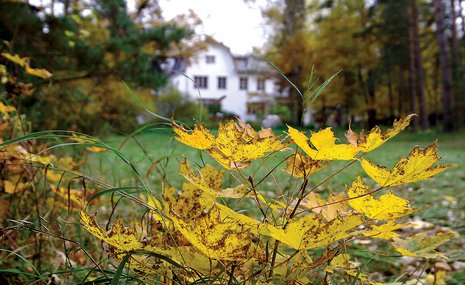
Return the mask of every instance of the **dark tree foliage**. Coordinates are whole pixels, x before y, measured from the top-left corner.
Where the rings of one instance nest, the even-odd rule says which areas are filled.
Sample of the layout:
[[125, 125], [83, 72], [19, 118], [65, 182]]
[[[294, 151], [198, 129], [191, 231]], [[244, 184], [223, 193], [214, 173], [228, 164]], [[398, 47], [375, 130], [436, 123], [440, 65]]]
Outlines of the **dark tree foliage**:
[[[162, 71], [161, 67], [174, 45], [179, 46], [182, 41], [193, 36], [193, 31], [190, 27], [177, 25], [173, 22], [165, 22], [159, 14], [151, 14], [149, 20], [138, 20], [136, 16], [129, 13], [125, 0], [96, 0], [94, 1], [64, 1], [65, 12], [59, 9], [46, 9], [18, 1], [3, 1], [0, 5], [0, 37], [2, 41], [1, 51], [31, 58], [31, 65], [46, 69], [55, 75], [49, 79], [25, 78], [34, 83], [37, 88], [32, 97], [22, 98], [23, 111], [35, 122], [34, 126], [40, 129], [51, 127], [80, 129], [91, 132], [96, 131], [106, 123], [114, 127], [123, 129], [135, 124], [135, 119], [139, 110], [129, 99], [110, 95], [124, 92], [122, 81], [139, 90], [156, 90], [166, 85], [167, 77]], [[64, 105], [78, 104], [86, 114], [76, 114], [74, 121], [67, 117], [63, 121], [58, 117], [53, 123], [49, 116], [58, 114], [43, 112], [47, 108], [54, 110], [50, 104]], [[79, 118], [94, 120], [94, 124], [87, 124]], [[2, 58], [0, 63], [12, 67]], [[55, 87], [53, 92], [50, 88], [51, 84]], [[119, 86], [115, 87], [115, 83], [120, 82]], [[121, 89], [115, 93], [116, 88]]]

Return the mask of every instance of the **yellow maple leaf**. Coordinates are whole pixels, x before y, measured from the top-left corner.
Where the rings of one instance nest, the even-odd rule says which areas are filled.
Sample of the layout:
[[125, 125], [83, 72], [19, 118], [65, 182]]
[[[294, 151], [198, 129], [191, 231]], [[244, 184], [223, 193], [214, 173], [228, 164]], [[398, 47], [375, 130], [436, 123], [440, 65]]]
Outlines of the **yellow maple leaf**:
[[258, 229], [259, 223], [247, 216], [236, 213], [228, 208], [223, 206], [217, 205], [210, 210], [209, 212], [195, 218], [195, 222], [188, 223], [181, 219], [173, 216], [172, 220], [177, 230], [194, 246], [211, 259], [222, 260], [245, 260], [259, 254], [257, 245], [252, 242]]
[[216, 170], [215, 168], [208, 164], [204, 167], [197, 173], [191, 168], [190, 164], [186, 158], [184, 162], [179, 162], [179, 173], [186, 179], [200, 189], [218, 197], [237, 198], [241, 198], [246, 195], [247, 187], [243, 185], [240, 185], [233, 188], [222, 189], [222, 184], [224, 172], [223, 170]]
[[219, 163], [224, 167], [230, 169], [234, 169], [247, 167], [251, 161], [264, 157], [270, 152], [277, 151], [285, 147], [278, 138], [269, 130], [263, 130], [259, 132], [251, 131], [251, 127], [241, 122], [237, 123], [233, 120], [230, 120], [224, 124], [220, 123], [217, 136], [212, 135], [202, 124], [197, 124], [191, 134], [178, 125], [172, 122], [173, 129], [178, 136], [174, 137], [179, 141], [194, 148], [205, 150]]
[[289, 223], [285, 229], [280, 228], [270, 225], [265, 225], [261, 232], [264, 235], [270, 236], [297, 250], [310, 249], [328, 245], [338, 240], [345, 238], [349, 236], [347, 232], [355, 228], [363, 223], [361, 215], [349, 215], [332, 220], [328, 222], [324, 221], [320, 218], [312, 214], [309, 214]]
[[[315, 133], [311, 132], [311, 137], [309, 138], [303, 133], [298, 130], [288, 126], [288, 132], [293, 141], [310, 157], [315, 160], [349, 160], [353, 159], [359, 150], [356, 146], [343, 144], [336, 144], [336, 139], [330, 127]], [[313, 146], [313, 148], [306, 142], [309, 141]]]
[[452, 166], [450, 165], [443, 165], [433, 166], [440, 158], [437, 153], [436, 143], [434, 143], [423, 149], [421, 149], [417, 146], [410, 152], [407, 158], [401, 158], [391, 170], [389, 170], [385, 167], [373, 163], [365, 159], [361, 160], [361, 164], [366, 173], [381, 186], [384, 187], [393, 186], [402, 184], [422, 181], [432, 177]]
[[[182, 264], [204, 274], [210, 274], [217, 271], [217, 263], [211, 260], [191, 245], [181, 245], [179, 240], [176, 241], [173, 232], [160, 230], [162, 223], [152, 224], [152, 231], [146, 232], [141, 225], [136, 224], [132, 227], [125, 227], [118, 218], [108, 231], [101, 230], [97, 223], [95, 217], [92, 217], [83, 211], [80, 212], [82, 226], [95, 237], [109, 245], [110, 254], [116, 259], [120, 261], [128, 252], [135, 251], [144, 251], [156, 253], [164, 256], [177, 263]], [[162, 263], [148, 259], [146, 256], [131, 255], [130, 266], [147, 274], [157, 274], [157, 268], [171, 271], [170, 263]], [[187, 242], [181, 241], [185, 244]]]
[[374, 238], [385, 239], [391, 239], [396, 237], [400, 235], [399, 234], [393, 231], [399, 229], [406, 227], [405, 226], [407, 225], [397, 224], [396, 224], [392, 221], [388, 221], [388, 222], [379, 226], [375, 225], [372, 226], [372, 230], [363, 233], [365, 236]]
[[215, 138], [209, 131], [206, 127], [201, 124], [196, 124], [193, 131], [189, 133], [186, 129], [173, 122], [172, 123], [172, 127], [175, 132], [178, 136], [174, 138], [180, 142], [194, 148], [202, 150], [206, 150], [212, 148]]
[[163, 190], [163, 195], [166, 202], [171, 215], [176, 216], [186, 221], [194, 221], [196, 217], [201, 216], [211, 210], [215, 203], [216, 196], [210, 192], [204, 191], [192, 184], [183, 183], [182, 188], [182, 192], [179, 196], [176, 191], [173, 187], [165, 188]]
[[450, 231], [445, 232], [440, 232], [432, 236], [427, 232], [422, 232], [414, 235], [405, 239], [395, 238], [392, 244], [394, 246], [395, 250], [405, 256], [419, 257], [428, 258], [435, 258], [439, 257], [446, 258], [444, 254], [436, 251], [437, 247], [438, 247], [453, 238], [458, 236], [457, 232]]
[[328, 221], [332, 220], [346, 213], [348, 208], [347, 198], [344, 193], [333, 194], [331, 193], [327, 201], [325, 199], [321, 198], [319, 194], [313, 192], [308, 195], [301, 202], [302, 206], [310, 209], [314, 212], [321, 215]]
[[309, 175], [318, 171], [328, 165], [328, 162], [323, 161], [319, 160], [314, 160], [310, 157], [306, 156], [304, 157], [295, 151], [294, 155], [286, 159], [286, 166], [285, 171], [290, 174], [296, 177], [300, 178]]
[[395, 136], [403, 130], [409, 125], [411, 120], [415, 114], [411, 114], [403, 118], [394, 121], [393, 127], [384, 132], [377, 126], [372, 129], [368, 134], [364, 134], [364, 130], [359, 134], [354, 133], [350, 127], [346, 133], [346, 137], [349, 143], [359, 148], [363, 152], [369, 152], [380, 146], [390, 139]]
[[409, 206], [409, 201], [399, 197], [391, 193], [390, 192], [382, 195], [378, 198], [373, 197], [370, 193], [372, 192], [371, 188], [365, 184], [360, 176], [353, 182], [351, 187], [348, 191], [349, 201], [349, 205], [353, 208], [371, 219], [385, 220], [398, 219], [415, 211]]

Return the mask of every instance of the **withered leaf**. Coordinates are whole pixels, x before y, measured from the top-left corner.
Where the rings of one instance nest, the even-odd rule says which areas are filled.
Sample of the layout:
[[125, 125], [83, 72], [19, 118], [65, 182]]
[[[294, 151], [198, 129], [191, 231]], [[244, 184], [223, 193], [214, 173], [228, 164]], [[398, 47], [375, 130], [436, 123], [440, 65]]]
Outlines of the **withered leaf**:
[[446, 242], [458, 235], [456, 232], [450, 231], [445, 232], [440, 232], [432, 236], [427, 232], [421, 232], [405, 239], [395, 238], [392, 244], [394, 246], [395, 250], [405, 256], [419, 257], [428, 258], [435, 258], [439, 257], [446, 258], [444, 254], [436, 251], [437, 248]]
[[328, 162], [323, 161], [319, 160], [315, 160], [308, 156], [303, 157], [303, 156], [296, 152], [295, 151], [294, 155], [286, 159], [286, 167], [285, 171], [290, 174], [296, 177], [300, 178], [309, 175], [318, 171], [328, 165]]

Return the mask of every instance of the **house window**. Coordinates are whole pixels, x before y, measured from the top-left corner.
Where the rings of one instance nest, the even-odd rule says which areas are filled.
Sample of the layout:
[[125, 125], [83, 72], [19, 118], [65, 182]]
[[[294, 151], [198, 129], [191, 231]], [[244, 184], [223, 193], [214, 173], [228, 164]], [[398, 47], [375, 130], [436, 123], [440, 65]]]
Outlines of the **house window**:
[[206, 63], [210, 64], [214, 64], [215, 62], [215, 56], [213, 55], [206, 55]]
[[263, 79], [257, 79], [257, 89], [258, 91], [262, 91], [265, 90], [265, 80]]
[[218, 78], [218, 89], [226, 89], [227, 83], [227, 78], [222, 76], [221, 76], [219, 77]]
[[194, 76], [194, 88], [205, 89], [209, 88], [208, 87], [208, 77], [206, 76]]
[[242, 90], [247, 90], [248, 88], [248, 78], [246, 77], [241, 77], [239, 81], [239, 89]]

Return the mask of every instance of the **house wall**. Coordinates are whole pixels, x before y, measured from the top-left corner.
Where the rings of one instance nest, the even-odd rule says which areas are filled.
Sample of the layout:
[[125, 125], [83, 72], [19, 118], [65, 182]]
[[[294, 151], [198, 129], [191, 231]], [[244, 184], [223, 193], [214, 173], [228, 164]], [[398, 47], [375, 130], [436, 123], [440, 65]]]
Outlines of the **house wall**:
[[[185, 75], [177, 75], [172, 78], [172, 84], [182, 92], [188, 94], [194, 98], [211, 99], [219, 99], [224, 96], [226, 97], [221, 101], [221, 107], [223, 111], [233, 113], [240, 117], [243, 121], [252, 118], [247, 112], [247, 102], [250, 98], [247, 93], [253, 93], [257, 91], [257, 79], [261, 76], [254, 74], [238, 74], [236, 70], [232, 55], [227, 47], [220, 45], [210, 45], [207, 50], [200, 53], [192, 59], [190, 65], [186, 68]], [[209, 79], [207, 88], [196, 88], [193, 81], [196, 76], [205, 76]], [[275, 92], [275, 85], [273, 80], [267, 79], [265, 82], [265, 91], [258, 91], [261, 93], [272, 94]], [[240, 77], [248, 77], [248, 86], [247, 90], [240, 90], [239, 86]], [[218, 89], [218, 77], [223, 76], [227, 78], [226, 89]], [[215, 57], [215, 63], [207, 63], [207, 55]]]

